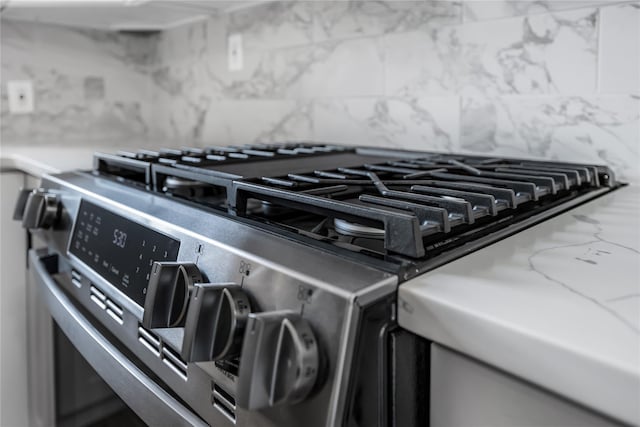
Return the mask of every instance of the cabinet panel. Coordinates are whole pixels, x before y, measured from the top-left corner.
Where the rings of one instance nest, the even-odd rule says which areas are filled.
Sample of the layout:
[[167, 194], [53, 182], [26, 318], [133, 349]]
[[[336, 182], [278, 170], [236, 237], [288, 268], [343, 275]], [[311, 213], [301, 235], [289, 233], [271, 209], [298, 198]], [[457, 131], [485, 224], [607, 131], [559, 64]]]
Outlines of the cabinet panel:
[[27, 329], [26, 279], [26, 233], [21, 227], [20, 223], [12, 219], [14, 205], [19, 191], [24, 185], [24, 174], [17, 172], [0, 173], [0, 378], [0, 426], [29, 426], [27, 403]]
[[[614, 422], [564, 399], [495, 369], [433, 343], [431, 351], [431, 427], [483, 426], [502, 427], [521, 426], [552, 427], [621, 426]], [[613, 391], [603, 389], [603, 393]]]

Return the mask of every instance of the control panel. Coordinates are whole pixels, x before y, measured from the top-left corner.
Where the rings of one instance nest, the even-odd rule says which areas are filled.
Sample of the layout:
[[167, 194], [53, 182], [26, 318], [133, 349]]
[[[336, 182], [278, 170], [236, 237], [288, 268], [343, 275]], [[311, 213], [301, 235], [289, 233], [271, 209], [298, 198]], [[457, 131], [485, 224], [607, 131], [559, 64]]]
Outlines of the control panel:
[[[363, 416], [349, 408], [365, 407], [346, 398], [356, 373], [348, 365], [357, 352], [349, 343], [352, 331], [358, 327], [363, 308], [394, 292], [396, 277], [282, 238], [223, 215], [212, 214], [169, 198], [132, 190], [85, 173], [70, 173], [43, 179], [43, 189], [24, 192], [17, 209], [26, 228], [39, 229], [50, 250], [61, 257], [59, 285], [94, 317], [137, 361], [208, 424], [224, 426], [291, 426], [310, 414], [309, 427], [336, 425], [352, 415], [359, 420]], [[354, 309], [355, 294], [361, 307]], [[375, 400], [368, 391], [367, 401]]]
[[180, 245], [179, 241], [120, 216], [83, 199], [80, 204], [68, 251], [89, 266], [139, 305], [144, 306], [147, 293], [147, 284], [150, 279], [154, 261], [176, 261]]
[[189, 310], [186, 322], [183, 341], [182, 354], [183, 359], [190, 362], [215, 361], [233, 358], [239, 356], [242, 344], [243, 334], [248, 317], [251, 312], [251, 306], [248, 296], [240, 286], [232, 283], [211, 284], [205, 283], [196, 284], [194, 291], [191, 295]]
[[310, 325], [300, 314], [289, 310], [258, 312], [252, 311], [251, 296], [237, 283], [210, 283], [194, 262], [176, 262], [180, 246], [179, 241], [100, 207], [86, 200], [81, 200], [69, 245], [69, 252], [87, 265], [143, 308], [142, 326], [149, 330], [180, 328], [184, 331], [180, 354], [185, 362], [219, 362], [239, 360], [237, 391], [237, 402], [240, 407], [251, 410], [300, 402], [308, 396], [317, 381], [319, 365], [319, 353], [317, 341]]
[[154, 262], [148, 286], [148, 293], [144, 308], [143, 326], [150, 329], [184, 327], [184, 334], [181, 352], [182, 358], [188, 362], [222, 361], [240, 357], [237, 396], [238, 406], [251, 410], [284, 404], [292, 404], [303, 400], [311, 391], [317, 380], [319, 357], [318, 345], [310, 325], [300, 314], [290, 311], [276, 311], [252, 314], [249, 295], [235, 283], [205, 283], [202, 274], [194, 263]]
[[144, 308], [143, 325], [147, 328], [167, 328], [183, 326], [191, 292], [195, 284], [203, 281], [202, 275], [196, 265], [192, 263], [164, 262], [152, 262], [152, 268], [147, 289], [148, 293]]
[[38, 189], [30, 190], [26, 189], [21, 191], [15, 209], [13, 217], [16, 220], [21, 220], [24, 228], [32, 230], [37, 229], [49, 229], [59, 220], [61, 207], [58, 195], [43, 189]]

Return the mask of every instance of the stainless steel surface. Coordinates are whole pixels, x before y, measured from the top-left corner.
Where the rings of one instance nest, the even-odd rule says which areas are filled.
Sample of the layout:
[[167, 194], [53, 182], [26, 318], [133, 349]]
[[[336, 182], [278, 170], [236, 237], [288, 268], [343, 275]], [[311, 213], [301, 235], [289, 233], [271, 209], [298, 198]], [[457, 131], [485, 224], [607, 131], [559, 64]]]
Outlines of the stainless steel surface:
[[21, 189], [19, 192], [17, 201], [16, 202], [13, 215], [13, 219], [18, 221], [22, 221], [26, 205], [29, 197], [33, 191], [33, 189]]
[[[232, 424], [258, 426], [295, 425], [292, 420], [306, 419], [310, 413], [315, 414], [308, 422], [309, 427], [339, 425], [344, 417], [355, 348], [353, 342], [363, 310], [371, 303], [394, 293], [398, 277], [331, 254], [293, 242], [222, 216], [206, 214], [200, 209], [177, 203], [168, 198], [129, 188], [87, 174], [69, 173], [44, 177], [43, 186], [58, 197], [62, 205], [60, 221], [54, 228], [44, 232], [51, 250], [65, 258], [60, 284], [143, 363], [209, 424], [223, 426]], [[324, 359], [322, 377], [305, 400], [295, 405], [284, 404], [274, 410], [250, 411], [237, 404], [220, 404], [220, 390], [239, 402], [238, 383], [243, 377], [210, 361], [191, 363], [181, 359], [185, 332], [183, 327], [150, 329], [142, 328], [143, 308], [69, 252], [70, 238], [82, 199], [180, 241], [177, 263], [194, 263], [210, 283], [236, 284], [250, 296], [252, 311], [264, 313], [285, 310], [298, 314], [310, 324]], [[294, 394], [284, 392], [285, 400], [295, 400], [306, 388], [293, 380]], [[280, 328], [278, 324], [273, 344], [274, 355], [277, 348]], [[269, 397], [272, 382], [270, 377], [264, 382]]]
[[271, 377], [276, 351], [278, 332], [284, 317], [292, 313], [285, 311], [275, 311], [271, 312], [250, 315], [247, 327], [247, 339], [240, 363], [241, 370], [240, 374], [237, 395], [239, 405], [251, 410], [264, 408], [270, 406], [271, 382]]
[[195, 283], [201, 283], [203, 279], [198, 267], [192, 263], [160, 262], [154, 262], [151, 273], [151, 277], [148, 284], [142, 323], [145, 328], [168, 328], [182, 326], [185, 320], [190, 293]]
[[55, 194], [48, 193], [46, 190], [36, 189], [29, 194], [25, 204], [22, 216], [22, 223], [24, 228], [30, 229], [43, 228], [45, 229], [50, 227], [57, 221], [59, 214], [59, 206], [60, 202]]
[[170, 395], [153, 381], [101, 334], [75, 306], [72, 301], [65, 295], [47, 270], [37, 252], [31, 250], [30, 255], [33, 276], [41, 292], [52, 316], [77, 349], [110, 386], [126, 401], [128, 405], [148, 423], [152, 425], [207, 426], [204, 422]]
[[317, 342], [309, 324], [296, 313], [286, 317], [281, 321], [272, 371], [269, 401], [270, 407], [286, 403], [292, 404], [302, 401], [316, 384], [320, 362]]
[[185, 326], [182, 353], [183, 360], [200, 362], [207, 361], [228, 359], [239, 355], [242, 340], [247, 317], [251, 310], [249, 299], [245, 292], [236, 284], [196, 284], [191, 295], [188, 315]]
[[238, 404], [248, 409], [257, 409], [284, 404], [293, 404], [302, 401], [316, 384], [319, 366], [319, 351], [316, 339], [309, 325], [299, 314], [288, 311], [271, 312], [254, 314], [249, 316], [241, 359], [238, 392]]
[[33, 275], [29, 274], [27, 280], [27, 331], [28, 340], [27, 344], [28, 364], [28, 389], [29, 393], [28, 402], [29, 425], [33, 427], [49, 427], [55, 425], [55, 392], [54, 361], [55, 353], [52, 333], [53, 329], [53, 322], [45, 304], [43, 295], [39, 292]]
[[[28, 397], [28, 414], [29, 418], [28, 425], [34, 427], [49, 427], [54, 425], [56, 417], [55, 404], [55, 372], [54, 368], [55, 352], [53, 335], [54, 323], [52, 318], [46, 307], [43, 295], [39, 291], [33, 276], [28, 270], [29, 266], [27, 262], [27, 271], [24, 272], [26, 281], [27, 313]], [[31, 249], [46, 249], [46, 242], [42, 240], [36, 235], [32, 233], [31, 244]], [[27, 175], [24, 184], [25, 188], [38, 188], [41, 179]], [[25, 248], [25, 256], [28, 260], [27, 248]]]

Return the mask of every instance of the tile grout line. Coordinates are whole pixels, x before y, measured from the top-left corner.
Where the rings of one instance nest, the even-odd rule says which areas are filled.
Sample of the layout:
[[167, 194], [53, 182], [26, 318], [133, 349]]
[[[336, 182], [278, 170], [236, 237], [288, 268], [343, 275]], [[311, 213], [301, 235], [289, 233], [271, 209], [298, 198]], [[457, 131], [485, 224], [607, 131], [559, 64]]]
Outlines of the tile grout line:
[[603, 16], [602, 11], [602, 7], [599, 7], [597, 13], [597, 23], [596, 21], [597, 28], [596, 33], [597, 37], [596, 52], [596, 70], [595, 95], [601, 95], [602, 83], [602, 66], [603, 68], [602, 59], [602, 47], [603, 31], [602, 18]]

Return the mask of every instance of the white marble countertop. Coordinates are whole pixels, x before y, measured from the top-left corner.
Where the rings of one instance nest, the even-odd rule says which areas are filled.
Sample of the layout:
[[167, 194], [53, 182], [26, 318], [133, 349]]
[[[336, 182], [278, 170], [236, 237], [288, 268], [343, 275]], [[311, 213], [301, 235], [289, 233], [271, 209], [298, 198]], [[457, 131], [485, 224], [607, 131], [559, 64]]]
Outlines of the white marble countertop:
[[595, 200], [400, 285], [399, 324], [411, 331], [481, 360], [600, 412], [634, 425], [640, 425], [640, 187], [628, 186]]
[[97, 151], [113, 152], [115, 148], [111, 147], [106, 148], [100, 147], [62, 147], [30, 146], [3, 146], [0, 150], [0, 170], [4, 171], [11, 170], [17, 170], [38, 177], [46, 173], [56, 173], [76, 169], [91, 169], [93, 162], [93, 154]]

